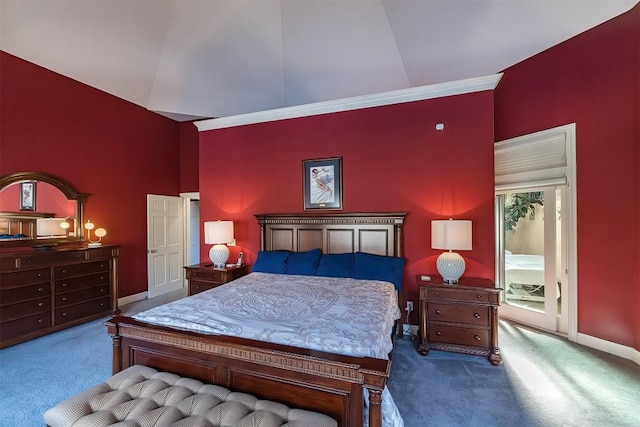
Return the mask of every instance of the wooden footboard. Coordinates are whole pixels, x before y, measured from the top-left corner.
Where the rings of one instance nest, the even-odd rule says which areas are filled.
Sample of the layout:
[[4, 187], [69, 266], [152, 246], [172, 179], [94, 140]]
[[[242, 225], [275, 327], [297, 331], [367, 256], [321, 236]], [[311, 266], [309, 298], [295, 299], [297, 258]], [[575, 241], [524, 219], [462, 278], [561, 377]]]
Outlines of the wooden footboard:
[[335, 419], [340, 426], [363, 426], [363, 387], [367, 388], [369, 396], [369, 426], [381, 427], [381, 394], [388, 378], [391, 362], [387, 360], [345, 356], [233, 337], [201, 334], [151, 325], [123, 316], [116, 316], [105, 323], [113, 340], [113, 374], [135, 364], [143, 365], [216, 384], [238, 391], [250, 393], [260, 398], [278, 401], [291, 406], [323, 413]]

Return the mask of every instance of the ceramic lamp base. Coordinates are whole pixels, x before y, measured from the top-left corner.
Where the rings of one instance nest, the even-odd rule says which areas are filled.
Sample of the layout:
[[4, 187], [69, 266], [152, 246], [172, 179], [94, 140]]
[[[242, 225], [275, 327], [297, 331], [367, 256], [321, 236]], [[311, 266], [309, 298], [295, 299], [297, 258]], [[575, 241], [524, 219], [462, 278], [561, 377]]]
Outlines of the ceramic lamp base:
[[227, 246], [222, 244], [217, 244], [212, 246], [209, 252], [209, 257], [215, 268], [223, 268], [228, 260], [230, 252]]
[[446, 283], [453, 284], [457, 283], [464, 272], [466, 265], [463, 257], [455, 252], [444, 252], [437, 258], [437, 262], [436, 264], [438, 272]]

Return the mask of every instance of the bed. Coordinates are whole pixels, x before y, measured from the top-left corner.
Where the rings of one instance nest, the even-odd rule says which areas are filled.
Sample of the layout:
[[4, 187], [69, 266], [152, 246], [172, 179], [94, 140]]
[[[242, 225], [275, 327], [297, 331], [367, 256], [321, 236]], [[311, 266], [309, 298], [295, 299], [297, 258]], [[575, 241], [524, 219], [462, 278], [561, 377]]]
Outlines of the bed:
[[[304, 271], [282, 272], [264, 271], [265, 262], [257, 264], [259, 270], [229, 284], [177, 301], [177, 305], [130, 317], [118, 316], [107, 322], [108, 331], [113, 337], [113, 373], [135, 364], [144, 365], [197, 379], [297, 407], [327, 414], [336, 420], [340, 426], [402, 426], [402, 421], [386, 387], [390, 369], [394, 320], [399, 318], [398, 296], [402, 282], [391, 284], [386, 276], [376, 281], [370, 269], [384, 262], [394, 261], [396, 276], [398, 265], [402, 266], [402, 230], [405, 213], [305, 214], [256, 215], [261, 232], [260, 256], [291, 256], [303, 259], [321, 249], [320, 267], [323, 259], [337, 259], [348, 254], [353, 256], [352, 277], [330, 277], [310, 275]], [[304, 331], [265, 330], [261, 321], [267, 319], [270, 308], [258, 315], [254, 323], [247, 321], [260, 304], [246, 305], [247, 301], [263, 302], [265, 307], [272, 307], [282, 300], [275, 297], [279, 293], [293, 298], [280, 313], [294, 318], [301, 308], [310, 306], [304, 301], [313, 296], [312, 324], [290, 328]], [[227, 317], [208, 325], [199, 314], [217, 305]], [[346, 339], [358, 327], [369, 332], [368, 341], [358, 345]], [[387, 319], [379, 322], [369, 308], [386, 305]], [[351, 299], [351, 305], [336, 309], [332, 302]], [[183, 306], [185, 300], [196, 300], [195, 309]], [[361, 307], [362, 321], [353, 321], [359, 317], [354, 305]], [[178, 308], [187, 312], [187, 316], [174, 315]], [[331, 291], [340, 288], [350, 288], [349, 292]], [[292, 287], [305, 288], [304, 292], [295, 292]], [[172, 324], [161, 317], [174, 317]], [[380, 325], [379, 332], [373, 332], [373, 325]], [[213, 291], [227, 289], [224, 295]], [[298, 309], [291, 310], [291, 304], [298, 304]], [[234, 328], [245, 332], [237, 334]]]
[[531, 301], [544, 301], [544, 257], [540, 255], [514, 254], [507, 250], [505, 253], [505, 291], [507, 299]]

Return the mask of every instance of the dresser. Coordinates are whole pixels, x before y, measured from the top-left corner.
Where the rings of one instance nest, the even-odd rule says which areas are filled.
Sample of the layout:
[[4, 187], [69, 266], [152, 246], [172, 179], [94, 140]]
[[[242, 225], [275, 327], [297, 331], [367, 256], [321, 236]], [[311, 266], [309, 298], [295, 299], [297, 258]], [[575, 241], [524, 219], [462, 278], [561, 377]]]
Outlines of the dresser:
[[419, 274], [416, 279], [419, 286], [419, 324], [418, 351], [425, 356], [431, 349], [486, 356], [493, 365], [501, 365], [502, 358], [498, 345], [498, 333], [497, 328], [500, 291], [491, 280], [479, 278], [461, 278], [458, 284], [452, 285], [443, 283], [441, 278], [435, 277], [426, 282]]
[[89, 249], [86, 244], [69, 244], [40, 251], [30, 248], [13, 249], [13, 251], [0, 253], [0, 349], [62, 329], [105, 316], [119, 313], [117, 296], [118, 282], [117, 264], [119, 253], [119, 245], [104, 245]]
[[193, 295], [216, 287], [229, 282], [245, 275], [249, 273], [249, 266], [246, 264], [239, 266], [220, 268], [214, 268], [208, 263], [199, 264], [185, 267], [186, 273], [186, 277], [189, 283], [189, 295]]

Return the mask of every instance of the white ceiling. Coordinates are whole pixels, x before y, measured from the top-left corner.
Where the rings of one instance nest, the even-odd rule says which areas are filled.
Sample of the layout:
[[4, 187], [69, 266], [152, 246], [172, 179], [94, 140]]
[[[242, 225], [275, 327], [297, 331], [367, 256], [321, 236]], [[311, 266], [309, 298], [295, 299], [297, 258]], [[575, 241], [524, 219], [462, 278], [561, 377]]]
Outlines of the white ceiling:
[[639, 0], [201, 0], [0, 0], [0, 49], [11, 54], [177, 120], [220, 117], [376, 93], [493, 74], [631, 9]]

